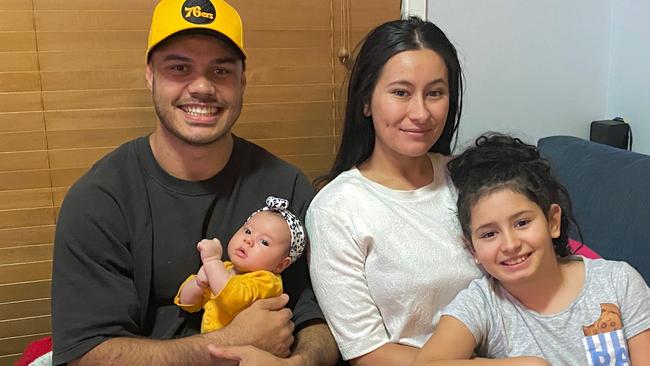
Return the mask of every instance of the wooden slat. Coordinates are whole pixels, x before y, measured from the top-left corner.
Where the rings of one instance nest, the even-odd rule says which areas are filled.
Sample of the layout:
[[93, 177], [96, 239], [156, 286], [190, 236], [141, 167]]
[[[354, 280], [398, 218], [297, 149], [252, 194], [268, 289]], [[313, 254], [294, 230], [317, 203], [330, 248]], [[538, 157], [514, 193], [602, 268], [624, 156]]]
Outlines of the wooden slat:
[[[42, 109], [41, 94], [39, 90], [35, 92], [20, 92], [0, 93], [0, 113], [13, 112], [35, 111], [39, 111]], [[11, 123], [17, 127], [23, 127], [15, 123]], [[8, 119], [6, 115], [0, 122], [3, 123], [2, 120]], [[2, 131], [2, 127], [0, 127], [0, 131]], [[42, 118], [40, 122], [42, 125]]]
[[51, 319], [50, 315], [43, 315], [41, 316], [19, 319], [8, 320], [0, 321], [0, 338], [21, 336], [27, 334], [46, 333], [51, 331]]
[[0, 133], [0, 152], [40, 150], [46, 149], [45, 133], [42, 131], [35, 131], [31, 132], [22, 132]]
[[27, 92], [40, 90], [39, 72], [35, 71], [29, 72], [0, 72], [0, 92]]
[[70, 186], [65, 186], [67, 187], [54, 187], [52, 190], [53, 199], [54, 207], [60, 207], [68, 191], [69, 187]]
[[54, 223], [54, 216], [51, 205], [50, 207], [31, 208], [11, 210], [4, 210], [0, 211], [0, 229], [36, 226], [45, 225], [50, 225]]
[[60, 187], [66, 187], [71, 185], [79, 179], [88, 169], [88, 167], [80, 167], [78, 168], [52, 169], [51, 172], [52, 185], [53, 189]]
[[49, 150], [50, 161], [51, 167], [55, 169], [60, 169], [88, 167], [92, 165], [96, 161], [111, 151], [114, 150], [115, 146], [109, 147], [77, 149], [53, 150]]
[[43, 244], [41, 245], [33, 245], [20, 247], [0, 248], [0, 265], [19, 264], [30, 262], [34, 262], [52, 260], [52, 256], [53, 244]]
[[320, 154], [327, 154], [333, 152], [333, 144], [332, 137], [327, 136], [327, 137], [292, 138], [273, 139], [253, 140], [253, 142], [261, 146], [275, 154], [280, 156], [287, 155]]
[[24, 171], [0, 171], [0, 190], [30, 189], [37, 188], [45, 188], [50, 186], [50, 181], [49, 172], [46, 170], [28, 170]]
[[273, 121], [254, 123], [238, 123], [234, 125], [233, 132], [241, 137], [249, 139], [280, 138], [298, 137], [311, 136], [311, 137], [318, 136], [319, 137], [331, 135], [333, 127], [332, 120], [323, 120], [321, 121]]
[[[45, 226], [35, 226], [19, 228], [0, 229], [0, 249], [2, 248], [37, 245], [50, 244], [53, 242], [54, 234], [54, 225], [47, 225]], [[0, 302], [2, 302], [1, 297]]]
[[245, 32], [245, 45], [246, 49], [259, 48], [304, 48], [321, 47], [330, 43], [331, 37], [329, 30], [303, 30], [299, 31], [287, 30], [256, 30], [252, 29]]
[[44, 262], [24, 263], [17, 265], [13, 264], [11, 265], [0, 265], [0, 284], [10, 284], [20, 282], [25, 282], [50, 279], [52, 270], [52, 261], [45, 261]]
[[0, 32], [5, 31], [34, 31], [33, 13], [31, 9], [29, 10], [4, 10], [0, 21]]
[[51, 302], [49, 298], [43, 298], [41, 299], [34, 299], [8, 303], [0, 303], [0, 321], [18, 318], [22, 318], [49, 315], [51, 310]]
[[137, 30], [148, 31], [152, 13], [148, 10], [132, 10], [127, 11], [119, 10], [100, 10], [58, 11], [38, 10], [34, 12], [34, 22], [37, 30], [44, 32], [52, 31], [63, 32], [128, 30]]
[[43, 169], [48, 167], [47, 151], [29, 151], [27, 152], [0, 152], [0, 171], [23, 170]]
[[0, 284], [0, 303], [8, 302], [23, 301], [38, 298], [45, 298], [50, 297], [51, 285], [51, 281], [48, 277], [47, 279], [27, 282], [16, 283]]
[[11, 354], [5, 355], [0, 356], [0, 366], [10, 366], [14, 365], [20, 358], [21, 356], [20, 352], [15, 354]]
[[46, 52], [39, 52], [39, 63], [42, 71], [86, 70], [96, 70], [141, 68], [144, 74], [145, 61], [143, 49], [101, 49], [99, 50], [52, 51]]
[[38, 63], [37, 54], [35, 51], [25, 52], [2, 52], [2, 49], [0, 49], [0, 69], [4, 72], [27, 71], [38, 71]]
[[72, 90], [97, 89], [106, 89], [125, 88], [130, 89], [137, 88], [141, 88], [145, 86], [145, 79], [143, 71], [138, 69], [115, 69], [107, 72], [106, 70], [80, 71], [45, 71], [41, 73], [43, 91]]
[[147, 134], [151, 132], [151, 128], [147, 127], [138, 127], [134, 128], [93, 129], [55, 131], [51, 131], [47, 133], [48, 145], [50, 149], [60, 149], [83, 148], [113, 146], [118, 146], [124, 142]]
[[58, 0], [29, 0], [34, 2], [34, 10], [55, 10], [59, 11], [68, 10], [114, 10], [118, 9], [127, 10], [152, 10], [154, 7], [157, 1], [125, 0], [98, 1], [80, 0], [68, 0], [64, 1]]
[[332, 101], [319, 102], [270, 104], [251, 104], [245, 105], [240, 116], [238, 123], [258, 122], [271, 120], [286, 121], [300, 121], [317, 119], [323, 116], [329, 116], [332, 108]]
[[[36, 131], [44, 131], [44, 123], [42, 111], [33, 111], [31, 112], [0, 113], [0, 132]], [[11, 100], [11, 95], [8, 95], [6, 100]], [[37, 93], [35, 93], [35, 97], [39, 98]]]
[[331, 49], [329, 44], [316, 47], [318, 45], [314, 44], [309, 48], [247, 48], [247, 66], [252, 68], [273, 66], [294, 67], [313, 66], [317, 65], [326, 66], [331, 66]]
[[10, 10], [32, 10], [32, 0], [2, 0], [0, 3], [0, 9], [1, 11]]
[[328, 170], [331, 166], [334, 156], [333, 154], [319, 154], [315, 155], [295, 155], [279, 156], [289, 162], [295, 165], [304, 171], [316, 170], [323, 171]]
[[57, 110], [82, 109], [110, 109], [121, 108], [150, 107], [152, 104], [152, 97], [150, 91], [144, 87], [139, 89], [111, 89], [89, 90], [77, 90], [47, 91], [43, 92], [43, 104], [45, 109], [50, 111]]
[[[146, 108], [110, 109], [55, 111], [45, 111], [45, 117], [46, 125], [48, 131], [66, 130], [90, 128], [115, 128], [119, 127], [126, 128], [151, 126], [153, 131], [157, 118], [151, 106]], [[90, 127], [88, 121], [93, 121]]]
[[37, 29], [36, 36], [38, 40], [39, 51], [63, 51], [70, 50], [74, 51], [116, 49], [133, 49], [142, 51], [142, 56], [144, 61], [147, 38], [147, 30], [127, 31], [98, 31], [76, 32], [64, 32], [58, 31], [44, 32]]
[[0, 191], [0, 210], [19, 209], [23, 208], [44, 207], [52, 204], [51, 188], [39, 188], [41, 189]]
[[24, 32], [0, 32], [0, 50], [3, 52], [13, 52], [32, 51], [36, 51], [36, 39], [33, 31], [26, 31]]
[[305, 84], [319, 84], [328, 83], [332, 80], [332, 75], [329, 64], [324, 66], [283, 67], [264, 67], [252, 68], [247, 71], [247, 80], [250, 85], [268, 85]]

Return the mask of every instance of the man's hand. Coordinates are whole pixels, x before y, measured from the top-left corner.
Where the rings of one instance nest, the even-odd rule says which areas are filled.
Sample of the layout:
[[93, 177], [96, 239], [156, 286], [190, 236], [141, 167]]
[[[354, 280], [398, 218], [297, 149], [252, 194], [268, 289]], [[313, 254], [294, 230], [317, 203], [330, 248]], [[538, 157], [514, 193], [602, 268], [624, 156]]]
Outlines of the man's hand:
[[293, 343], [294, 339], [293, 335], [294, 325], [291, 320], [292, 314], [291, 310], [283, 307], [287, 304], [289, 298], [285, 293], [277, 297], [259, 300], [255, 302], [236, 316], [233, 320], [224, 330], [226, 330], [238, 339], [246, 340], [246, 343], [279, 357], [288, 357], [290, 354], [290, 348]]
[[249, 345], [245, 346], [228, 346], [216, 347], [209, 344], [208, 349], [213, 358], [219, 360], [230, 360], [238, 362], [238, 366], [281, 366], [290, 365], [290, 361], [285, 358], [279, 358], [269, 353]]
[[200, 253], [200, 256], [203, 263], [210, 260], [221, 260], [223, 249], [220, 241], [216, 238], [210, 240], [206, 239], [201, 240], [197, 245], [197, 249]]

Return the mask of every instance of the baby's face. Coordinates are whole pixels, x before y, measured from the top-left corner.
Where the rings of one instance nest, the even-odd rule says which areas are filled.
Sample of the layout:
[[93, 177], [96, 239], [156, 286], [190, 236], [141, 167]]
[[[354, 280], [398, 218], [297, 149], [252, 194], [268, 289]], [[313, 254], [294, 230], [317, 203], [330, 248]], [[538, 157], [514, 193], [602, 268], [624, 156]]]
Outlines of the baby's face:
[[288, 254], [290, 245], [291, 235], [289, 228], [283, 217], [276, 213], [263, 211], [256, 214], [237, 231], [231, 239], [228, 245], [228, 255], [236, 270], [241, 273], [262, 270], [278, 273], [282, 272], [291, 262]]

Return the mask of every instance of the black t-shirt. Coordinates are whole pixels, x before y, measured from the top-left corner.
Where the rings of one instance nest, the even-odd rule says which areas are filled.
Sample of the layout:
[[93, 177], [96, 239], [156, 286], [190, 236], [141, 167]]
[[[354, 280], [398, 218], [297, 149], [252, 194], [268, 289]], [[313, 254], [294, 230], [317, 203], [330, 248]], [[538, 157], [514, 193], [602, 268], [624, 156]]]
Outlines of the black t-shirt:
[[[292, 211], [302, 219], [314, 192], [306, 177], [297, 169], [254, 144], [235, 137], [232, 155], [222, 171], [206, 181], [190, 182], [172, 177], [159, 166], [152, 153], [147, 137], [141, 137], [123, 145], [96, 163], [68, 192], [58, 218], [55, 241], [52, 287], [52, 315], [55, 364], [63, 363], [79, 357], [101, 342], [111, 337], [138, 336], [165, 339], [199, 333], [201, 313], [188, 314], [173, 304], [173, 299], [180, 285], [189, 274], [196, 273], [201, 264], [196, 245], [203, 238], [219, 238], [225, 248], [230, 238], [252, 212], [262, 207], [268, 194], [288, 199]], [[306, 260], [303, 256], [282, 273], [285, 291], [289, 294], [297, 330], [304, 321], [323, 318], [310, 289]]]

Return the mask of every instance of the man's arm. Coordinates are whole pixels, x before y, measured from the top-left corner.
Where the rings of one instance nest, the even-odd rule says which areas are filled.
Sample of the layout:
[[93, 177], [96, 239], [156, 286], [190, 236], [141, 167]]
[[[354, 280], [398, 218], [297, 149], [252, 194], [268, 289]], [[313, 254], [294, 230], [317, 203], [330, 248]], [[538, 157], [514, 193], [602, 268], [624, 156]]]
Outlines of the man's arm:
[[255, 366], [259, 365], [272, 366], [330, 366], [336, 364], [339, 355], [335, 341], [328, 328], [324, 323], [316, 323], [305, 327], [297, 333], [294, 351], [289, 358], [279, 358], [252, 346], [242, 346], [222, 347], [208, 346], [209, 353], [214, 357], [215, 362], [223, 362], [226, 360], [230, 360], [238, 362], [239, 366]]
[[215, 362], [208, 351], [208, 345], [228, 346], [249, 344], [267, 351], [281, 354], [285, 352], [293, 339], [291, 335], [293, 325], [290, 320], [291, 316], [290, 310], [283, 309], [289, 298], [284, 295], [274, 298], [259, 300], [239, 314], [230, 325], [214, 332], [177, 339], [169, 340], [154, 340], [141, 338], [121, 337], [106, 340], [70, 364], [82, 366], [89, 365], [138, 365], [142, 364], [169, 365], [232, 365], [230, 361], [223, 360]]

